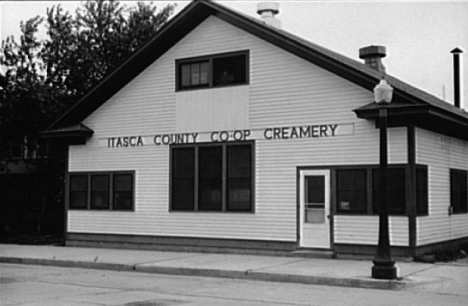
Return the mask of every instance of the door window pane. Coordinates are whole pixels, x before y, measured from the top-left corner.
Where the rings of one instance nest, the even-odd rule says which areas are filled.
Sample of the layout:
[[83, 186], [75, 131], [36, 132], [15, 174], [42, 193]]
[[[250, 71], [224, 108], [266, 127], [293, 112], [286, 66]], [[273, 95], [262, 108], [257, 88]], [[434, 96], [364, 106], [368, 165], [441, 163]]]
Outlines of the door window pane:
[[91, 209], [109, 209], [109, 175], [91, 175]]
[[199, 147], [199, 210], [218, 211], [222, 210], [222, 146], [217, 146], [215, 147]]
[[307, 208], [306, 206], [305, 215], [305, 222], [308, 223], [318, 224], [326, 222], [325, 221], [325, 209], [323, 208], [315, 208], [317, 207]]
[[305, 201], [304, 205], [305, 213], [305, 223], [325, 223], [325, 176], [321, 175], [317, 176], [306, 176], [304, 181], [305, 189]]
[[321, 204], [325, 203], [325, 177], [323, 176], [306, 176], [305, 179], [305, 202], [308, 203]]

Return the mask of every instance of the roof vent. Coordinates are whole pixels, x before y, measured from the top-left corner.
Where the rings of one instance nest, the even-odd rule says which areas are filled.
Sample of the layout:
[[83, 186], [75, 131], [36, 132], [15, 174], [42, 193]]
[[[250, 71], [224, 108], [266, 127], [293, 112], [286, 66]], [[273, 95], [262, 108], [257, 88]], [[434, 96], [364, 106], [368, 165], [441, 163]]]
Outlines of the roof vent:
[[359, 49], [359, 57], [364, 60], [366, 65], [378, 71], [385, 72], [385, 68], [382, 62], [382, 57], [383, 59], [386, 55], [386, 48], [383, 46], [376, 46], [373, 45]]
[[279, 12], [279, 4], [275, 2], [261, 2], [263, 3], [258, 3], [257, 8], [257, 12], [261, 17], [262, 21], [266, 23], [266, 24], [277, 28], [281, 28], [281, 21], [275, 17]]
[[462, 65], [461, 63], [463, 50], [460, 48], [456, 48], [451, 51], [452, 55], [453, 53], [454, 77], [454, 105], [459, 108], [461, 108], [461, 101], [463, 101], [463, 90], [462, 85], [463, 83], [461, 79], [462, 77], [461, 69]]

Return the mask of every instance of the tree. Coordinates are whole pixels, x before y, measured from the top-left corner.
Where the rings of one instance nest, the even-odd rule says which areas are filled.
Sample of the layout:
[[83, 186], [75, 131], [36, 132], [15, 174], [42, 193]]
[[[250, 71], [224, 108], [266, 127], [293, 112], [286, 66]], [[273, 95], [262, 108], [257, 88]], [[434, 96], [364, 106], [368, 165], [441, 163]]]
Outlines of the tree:
[[[20, 24], [21, 34], [18, 41], [11, 36], [2, 41], [0, 57], [0, 185], [18, 188], [17, 181], [10, 181], [6, 175], [1, 174], [13, 164], [12, 156], [19, 144], [27, 148], [23, 151], [31, 155], [36, 155], [39, 141], [38, 133], [46, 128], [64, 111], [77, 101], [101, 80], [153, 36], [167, 21], [174, 10], [175, 5], [169, 5], [159, 10], [152, 4], [139, 3], [135, 6], [128, 8], [115, 0], [87, 0], [72, 14], [65, 12], [59, 4], [48, 9], [45, 17], [36, 16]], [[60, 230], [60, 221], [63, 217], [63, 184], [66, 156], [66, 152], [59, 147], [55, 152], [55, 158], [41, 159], [31, 159], [27, 157], [21, 161], [35, 171], [35, 175], [24, 176], [20, 188], [21, 192], [15, 194], [4, 188], [0, 188], [0, 196], [2, 204], [2, 229], [5, 215], [10, 213], [8, 226], [27, 227], [36, 224], [35, 228], [44, 228], [53, 225]], [[31, 220], [31, 216], [24, 213], [31, 205], [28, 201], [38, 201], [50, 201], [35, 220]], [[44, 24], [46, 29], [45, 39], [39, 39], [40, 28]], [[6, 194], [14, 198], [6, 199]], [[5, 205], [6, 201], [12, 205]]]
[[[0, 135], [2, 139], [2, 145], [0, 149], [0, 161], [5, 160], [11, 153], [12, 145], [20, 138], [26, 136], [34, 146], [37, 133], [45, 128], [56, 117], [85, 94], [105, 76], [114, 69], [148, 40], [165, 24], [176, 6], [170, 4], [159, 11], [153, 4], [138, 3], [130, 8], [123, 6], [116, 0], [87, 0], [77, 9], [74, 15], [64, 11], [60, 5], [47, 9], [46, 18], [37, 16], [20, 24], [22, 34], [18, 42], [12, 37], [8, 37], [1, 43], [0, 64], [5, 75], [0, 75]], [[45, 39], [41, 40], [37, 37], [39, 28], [44, 22], [47, 30]]]

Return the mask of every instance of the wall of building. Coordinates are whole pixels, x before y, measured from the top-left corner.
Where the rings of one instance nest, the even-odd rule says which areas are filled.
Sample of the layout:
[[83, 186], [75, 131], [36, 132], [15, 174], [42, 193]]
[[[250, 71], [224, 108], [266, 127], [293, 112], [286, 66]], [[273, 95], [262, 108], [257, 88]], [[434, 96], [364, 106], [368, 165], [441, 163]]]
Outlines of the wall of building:
[[468, 237], [468, 214], [457, 214], [449, 215], [450, 197], [450, 169], [461, 169], [468, 170], [468, 143], [465, 141], [446, 136], [420, 129], [416, 129], [416, 163], [428, 165], [429, 201], [429, 212], [428, 216], [417, 217], [417, 245], [420, 246], [433, 243], [461, 238]]
[[417, 218], [417, 245], [420, 246], [433, 243], [461, 238], [468, 237], [468, 214], [457, 214], [449, 215], [450, 197], [450, 169], [461, 169], [468, 170], [468, 142], [435, 133], [421, 129], [416, 129], [416, 163], [428, 165], [429, 212], [428, 216], [422, 216]]
[[[297, 238], [297, 167], [366, 164], [378, 164], [378, 133], [373, 122], [358, 119], [352, 110], [373, 101], [372, 93], [216, 18], [210, 17], [83, 122], [96, 132], [85, 146], [71, 146], [69, 157], [69, 171], [95, 171], [136, 170], [136, 208], [134, 212], [100, 211], [68, 211], [68, 231], [84, 233], [157, 235], [166, 236], [226, 238], [295, 242]], [[157, 134], [249, 129], [262, 136], [262, 129], [273, 127], [286, 127], [318, 124], [337, 124], [348, 131], [339, 136], [314, 138], [268, 140], [258, 136], [255, 143], [255, 213], [195, 213], [169, 212], [169, 146], [157, 146], [146, 140]], [[250, 49], [250, 85], [179, 92], [175, 92], [175, 60], [183, 58]], [[378, 216], [361, 217], [358, 222], [352, 217], [340, 216], [335, 219], [335, 241], [341, 243], [373, 243], [377, 238]], [[406, 128], [394, 128], [389, 131], [390, 163], [407, 163]], [[122, 148], [107, 148], [107, 137], [145, 135], [145, 146]], [[392, 241], [404, 245], [407, 241], [407, 218], [392, 218]]]

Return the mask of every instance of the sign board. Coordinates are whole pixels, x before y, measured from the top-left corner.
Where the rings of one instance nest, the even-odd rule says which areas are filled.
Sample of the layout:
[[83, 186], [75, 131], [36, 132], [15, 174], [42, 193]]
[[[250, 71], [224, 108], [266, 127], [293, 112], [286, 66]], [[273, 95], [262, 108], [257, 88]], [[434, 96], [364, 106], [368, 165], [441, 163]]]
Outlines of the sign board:
[[119, 136], [98, 139], [100, 147], [115, 148], [151, 146], [161, 146], [177, 144], [188, 144], [212, 142], [237, 142], [253, 140], [260, 140], [275, 141], [295, 139], [306, 139], [329, 138], [354, 134], [354, 123], [348, 124], [326, 124], [297, 126], [275, 127], [260, 129], [249, 129], [220, 131], [202, 132], [174, 133], [164, 133], [148, 135]]

